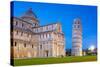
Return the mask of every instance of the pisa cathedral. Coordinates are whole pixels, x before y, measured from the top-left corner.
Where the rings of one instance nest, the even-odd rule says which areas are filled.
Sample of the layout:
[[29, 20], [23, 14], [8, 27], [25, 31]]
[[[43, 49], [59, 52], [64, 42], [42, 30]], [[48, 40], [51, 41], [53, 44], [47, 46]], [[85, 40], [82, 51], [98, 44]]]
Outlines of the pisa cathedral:
[[31, 10], [33, 9], [30, 9], [28, 10], [24, 13], [25, 14], [19, 17], [11, 17], [11, 58], [29, 58], [44, 57], [56, 57], [65, 56], [65, 42], [64, 33], [62, 32], [62, 28], [60, 23], [58, 22], [53, 24], [49, 24], [47, 25], [41, 26], [39, 21], [37, 17], [33, 11]]

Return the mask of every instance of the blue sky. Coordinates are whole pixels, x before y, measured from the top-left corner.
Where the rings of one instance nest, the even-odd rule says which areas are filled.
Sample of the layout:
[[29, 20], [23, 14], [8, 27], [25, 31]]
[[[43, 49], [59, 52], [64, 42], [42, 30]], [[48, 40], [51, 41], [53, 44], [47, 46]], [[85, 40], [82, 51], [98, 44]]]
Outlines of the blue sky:
[[60, 22], [61, 22], [62, 26], [62, 29], [64, 33], [66, 40], [66, 48], [71, 48], [72, 46], [72, 28], [73, 20], [78, 17], [82, 18], [81, 19], [82, 27], [83, 29], [82, 30], [83, 36], [82, 34], [83, 40], [83, 41], [82, 45], [83, 49], [90, 47], [91, 45], [95, 45], [93, 46], [97, 47], [97, 7], [95, 6], [85, 6], [65, 4], [58, 4], [42, 3], [26, 2], [18, 1], [14, 1], [13, 10], [13, 16], [19, 17], [25, 13], [23, 12], [26, 12], [29, 8], [33, 8], [32, 9], [37, 16], [39, 21], [40, 21], [40, 25], [46, 25], [51, 23]]

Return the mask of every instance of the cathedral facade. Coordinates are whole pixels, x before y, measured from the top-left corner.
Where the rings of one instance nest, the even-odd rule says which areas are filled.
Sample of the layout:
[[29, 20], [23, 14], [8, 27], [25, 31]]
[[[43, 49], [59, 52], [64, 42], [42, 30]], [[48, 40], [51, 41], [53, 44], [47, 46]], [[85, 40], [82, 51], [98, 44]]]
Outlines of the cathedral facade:
[[60, 23], [59, 22], [55, 23], [42, 26], [41, 26], [39, 21], [37, 17], [33, 11], [31, 10], [33, 9], [30, 9], [24, 13], [25, 14], [20, 17], [11, 17], [11, 58], [30, 58], [45, 57], [56, 57], [65, 56], [65, 42], [64, 33], [62, 32], [62, 28]]

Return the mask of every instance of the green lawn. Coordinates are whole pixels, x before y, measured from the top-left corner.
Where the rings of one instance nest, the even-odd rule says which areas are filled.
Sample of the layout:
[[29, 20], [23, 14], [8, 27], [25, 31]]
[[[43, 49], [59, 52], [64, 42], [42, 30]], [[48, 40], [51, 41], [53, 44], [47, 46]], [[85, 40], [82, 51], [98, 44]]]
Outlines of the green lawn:
[[95, 56], [84, 56], [80, 57], [68, 56], [69, 57], [57, 58], [38, 58], [24, 59], [14, 59], [14, 66], [28, 65], [32, 65], [43, 64], [48, 64], [61, 63], [66, 63], [75, 62], [79, 62], [92, 61], [96, 61], [97, 59], [97, 57]]

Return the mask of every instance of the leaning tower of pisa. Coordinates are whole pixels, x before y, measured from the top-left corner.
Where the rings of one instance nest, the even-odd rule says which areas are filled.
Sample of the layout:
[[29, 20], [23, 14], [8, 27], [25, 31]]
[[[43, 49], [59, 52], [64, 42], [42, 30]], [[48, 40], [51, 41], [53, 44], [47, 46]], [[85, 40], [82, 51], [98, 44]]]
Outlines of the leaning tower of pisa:
[[71, 51], [72, 56], [82, 56], [82, 27], [81, 20], [78, 18], [74, 19], [74, 20], [72, 28], [72, 53]]

